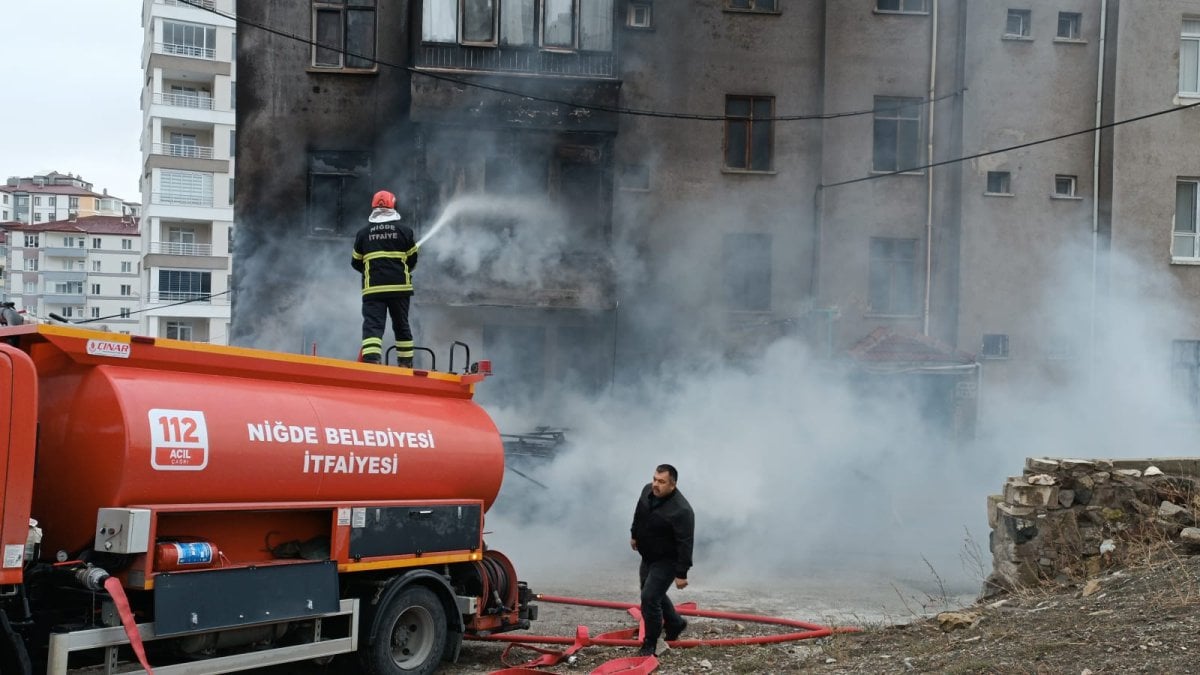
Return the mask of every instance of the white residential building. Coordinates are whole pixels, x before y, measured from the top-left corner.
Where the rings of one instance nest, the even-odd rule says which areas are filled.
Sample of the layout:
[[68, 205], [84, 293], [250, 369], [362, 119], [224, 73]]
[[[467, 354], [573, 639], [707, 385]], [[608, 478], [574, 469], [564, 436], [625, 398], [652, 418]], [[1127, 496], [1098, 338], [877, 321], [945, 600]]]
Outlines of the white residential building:
[[108, 194], [106, 189], [99, 193], [93, 192], [93, 184], [76, 175], [52, 172], [28, 177], [9, 177], [4, 185], [0, 185], [0, 222], [12, 221], [29, 224], [66, 220], [70, 218], [98, 215], [114, 216], [137, 215], [139, 205]]
[[144, 116], [142, 146], [143, 172], [141, 177], [143, 238], [141, 242], [143, 303], [139, 333], [160, 337], [227, 344], [229, 331], [235, 137], [235, 43], [234, 0], [206, 0], [197, 6], [175, 0], [144, 0], [142, 22], [145, 32], [142, 61], [145, 75], [141, 103]]
[[139, 271], [141, 247], [138, 222], [133, 216], [87, 216], [46, 223], [4, 223], [8, 243], [7, 264], [8, 300], [38, 319], [48, 319], [52, 313], [68, 320], [123, 333], [137, 332], [137, 315], [141, 294]]

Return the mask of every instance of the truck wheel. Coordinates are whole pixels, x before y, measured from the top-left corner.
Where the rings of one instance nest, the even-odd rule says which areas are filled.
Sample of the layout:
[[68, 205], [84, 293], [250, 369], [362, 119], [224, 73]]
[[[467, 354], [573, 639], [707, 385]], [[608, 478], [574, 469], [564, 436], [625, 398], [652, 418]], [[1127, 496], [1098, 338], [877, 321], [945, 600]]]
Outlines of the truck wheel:
[[428, 675], [436, 669], [445, 649], [447, 630], [445, 611], [440, 601], [432, 591], [420, 585], [411, 585], [397, 593], [381, 611], [370, 645], [362, 656], [364, 668], [373, 675]]

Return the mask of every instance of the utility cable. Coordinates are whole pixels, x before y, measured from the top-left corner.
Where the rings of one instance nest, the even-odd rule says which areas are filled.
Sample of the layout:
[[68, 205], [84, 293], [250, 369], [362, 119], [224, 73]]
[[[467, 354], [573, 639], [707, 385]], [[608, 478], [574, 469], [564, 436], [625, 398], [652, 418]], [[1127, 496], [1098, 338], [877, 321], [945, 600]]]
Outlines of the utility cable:
[[[405, 71], [432, 79], [518, 97], [530, 100], [594, 111], [632, 116], [703, 121], [726, 121], [732, 118], [727, 115], [670, 112], [583, 103], [548, 97], [429, 71], [417, 67], [398, 64], [348, 51], [344, 48], [325, 45], [308, 38], [278, 29], [209, 7], [202, 5], [200, 0], [178, 0], [183, 4], [215, 14], [231, 21], [317, 48], [335, 52], [374, 64]], [[787, 121], [824, 120], [886, 112], [894, 112], [902, 108], [926, 105], [965, 93], [964, 88], [932, 98], [912, 99], [890, 106], [850, 111], [827, 113], [785, 115], [753, 118], [754, 121]], [[736, 117], [731, 119], [751, 119]]]
[[81, 324], [96, 322], [116, 318], [126, 318], [131, 315], [180, 305], [209, 300], [209, 299], [229, 294], [231, 290], [227, 290], [219, 293], [207, 294], [185, 300], [168, 304], [134, 310], [124, 313], [87, 319], [66, 323]]

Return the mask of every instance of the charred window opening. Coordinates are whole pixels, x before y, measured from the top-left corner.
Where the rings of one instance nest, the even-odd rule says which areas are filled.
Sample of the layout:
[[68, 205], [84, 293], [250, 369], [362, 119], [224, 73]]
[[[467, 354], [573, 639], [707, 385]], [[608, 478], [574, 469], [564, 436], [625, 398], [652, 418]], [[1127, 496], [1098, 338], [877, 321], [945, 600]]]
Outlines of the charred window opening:
[[375, 0], [322, 0], [312, 2], [312, 36], [315, 43], [312, 50], [312, 66], [318, 68], [369, 70], [375, 68], [375, 53], [376, 31]]
[[538, 46], [558, 50], [611, 51], [613, 28], [613, 0], [422, 0], [422, 40], [427, 43], [456, 43], [472, 46]]
[[724, 236], [724, 270], [725, 304], [729, 309], [748, 311], [768, 311], [771, 305], [771, 236], [766, 234], [730, 234]]
[[918, 170], [922, 163], [923, 155], [921, 144], [921, 98], [911, 98], [876, 96], [874, 101], [873, 158], [873, 171], [891, 171]]
[[310, 154], [309, 161], [308, 202], [307, 207], [308, 233], [312, 236], [352, 236], [360, 223], [364, 223], [369, 210], [369, 199], [372, 192], [370, 155], [360, 152], [316, 152]]
[[731, 9], [762, 12], [771, 12], [773, 13], [778, 11], [778, 0], [727, 0], [727, 8]]
[[870, 241], [869, 288], [869, 309], [872, 313], [894, 315], [910, 315], [915, 312], [917, 304], [916, 271], [917, 239], [872, 237]]
[[771, 171], [773, 162], [773, 125], [774, 97], [760, 96], [726, 96], [725, 149], [725, 168], [730, 169], [752, 171]]

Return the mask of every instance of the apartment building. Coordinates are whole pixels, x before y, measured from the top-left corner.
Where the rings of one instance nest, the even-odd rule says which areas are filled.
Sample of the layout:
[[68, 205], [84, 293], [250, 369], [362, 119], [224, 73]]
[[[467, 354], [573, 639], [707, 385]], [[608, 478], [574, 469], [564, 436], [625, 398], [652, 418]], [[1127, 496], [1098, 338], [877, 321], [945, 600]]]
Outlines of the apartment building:
[[[970, 396], [980, 367], [989, 386], [1028, 386], [1033, 379], [1089, 368], [1103, 322], [1112, 258], [1127, 258], [1171, 277], [1184, 298], [1200, 297], [1200, 156], [1193, 150], [1200, 120], [1184, 108], [1200, 99], [1200, 0], [1143, 3], [1091, 0], [1014, 4], [960, 0], [680, 0], [472, 2], [468, 0], [420, 0], [397, 8], [265, 1], [247, 9], [249, 18], [315, 44], [257, 31], [244, 41], [242, 122], [246, 149], [237, 208], [255, 253], [271, 260], [282, 247], [313, 266], [338, 265], [354, 226], [327, 226], [331, 207], [351, 218], [370, 188], [393, 187], [419, 230], [461, 193], [535, 194], [568, 205], [575, 240], [599, 243], [613, 265], [578, 265], [586, 274], [514, 294], [496, 286], [454, 296], [459, 279], [423, 269], [414, 314], [427, 317], [440, 302], [451, 319], [437, 329], [468, 335], [536, 382], [555, 382], [592, 357], [603, 381], [620, 369], [693, 354], [750, 355], [784, 334], [806, 338], [819, 355], [853, 358], [869, 353], [877, 370], [882, 345], [908, 344], [887, 366], [920, 373], [926, 397], [948, 401]], [[271, 300], [293, 283], [288, 273], [246, 261], [237, 269], [263, 293], [241, 298], [234, 333], [252, 337], [260, 312], [279, 313]], [[1174, 377], [1200, 402], [1200, 324], [1174, 341]], [[1153, 112], [1159, 116], [1097, 132], [1087, 130]], [[328, 275], [352, 298], [353, 277]]]
[[110, 196], [105, 188], [100, 194], [93, 191], [93, 184], [76, 175], [51, 172], [47, 174], [24, 177], [9, 177], [4, 185], [0, 185], [0, 222], [42, 223], [96, 215], [115, 216], [129, 215], [136, 216], [139, 205], [135, 202], [127, 202], [115, 196]]
[[46, 321], [53, 313], [73, 323], [82, 322], [116, 332], [137, 333], [138, 319], [135, 313], [139, 306], [141, 295], [139, 271], [140, 260], [139, 225], [133, 216], [86, 216], [47, 223], [3, 223], [8, 243], [7, 258], [7, 299], [34, 317]]
[[144, 169], [140, 181], [143, 202], [141, 251], [142, 285], [145, 290], [139, 330], [146, 335], [227, 344], [230, 315], [230, 286], [236, 141], [234, 111], [236, 102], [235, 29], [233, 0], [187, 3], [176, 0], [144, 0], [142, 22], [145, 32], [142, 59], [145, 82], [141, 100], [144, 122], [141, 144]]

